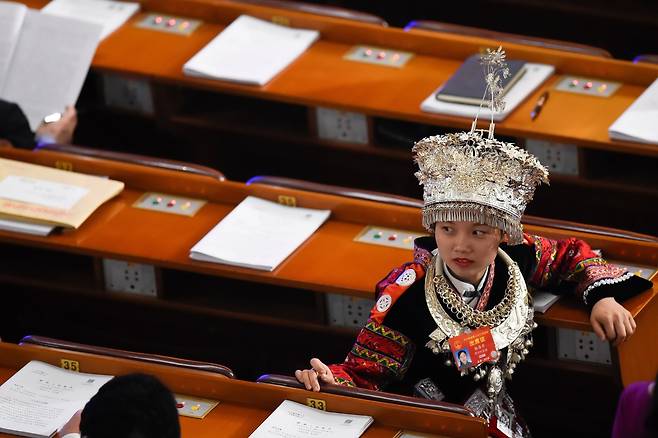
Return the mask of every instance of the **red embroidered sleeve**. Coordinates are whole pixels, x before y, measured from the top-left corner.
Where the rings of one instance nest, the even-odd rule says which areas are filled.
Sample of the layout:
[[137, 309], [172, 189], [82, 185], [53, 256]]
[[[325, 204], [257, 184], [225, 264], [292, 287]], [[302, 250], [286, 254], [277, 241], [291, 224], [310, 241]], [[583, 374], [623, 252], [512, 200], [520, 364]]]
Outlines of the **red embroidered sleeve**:
[[355, 343], [343, 363], [328, 366], [333, 372], [336, 383], [346, 385], [378, 390], [386, 383], [403, 377], [413, 357], [415, 346], [409, 338], [401, 333], [388, 327], [384, 324], [386, 316], [397, 300], [410, 286], [424, 277], [425, 269], [420, 263], [409, 263], [392, 271], [388, 276], [377, 284], [377, 301], [370, 313], [369, 319], [358, 335]]
[[[588, 295], [598, 287], [617, 284], [634, 276], [623, 268], [608, 263], [591, 249], [589, 245], [581, 240], [573, 238], [562, 240], [554, 240], [538, 236], [525, 235], [524, 244], [531, 246], [535, 253], [535, 267], [528, 281], [532, 287], [562, 291], [568, 290], [574, 293], [587, 304], [592, 305], [596, 300], [605, 297], [601, 293], [593, 299], [588, 300]], [[609, 292], [606, 296], [613, 296]]]

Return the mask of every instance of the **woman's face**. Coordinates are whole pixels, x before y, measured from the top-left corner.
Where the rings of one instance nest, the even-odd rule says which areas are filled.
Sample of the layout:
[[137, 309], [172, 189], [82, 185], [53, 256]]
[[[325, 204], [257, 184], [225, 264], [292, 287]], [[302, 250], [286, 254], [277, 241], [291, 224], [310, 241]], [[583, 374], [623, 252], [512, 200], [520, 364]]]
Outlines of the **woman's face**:
[[490, 226], [471, 222], [436, 222], [435, 227], [435, 238], [440, 256], [456, 277], [463, 281], [477, 285], [481, 279], [487, 267], [492, 263], [496, 256], [499, 244], [504, 240], [504, 234], [499, 230]]
[[468, 359], [466, 353], [463, 351], [462, 350], [459, 354], [459, 359], [462, 365], [466, 365], [468, 363]]

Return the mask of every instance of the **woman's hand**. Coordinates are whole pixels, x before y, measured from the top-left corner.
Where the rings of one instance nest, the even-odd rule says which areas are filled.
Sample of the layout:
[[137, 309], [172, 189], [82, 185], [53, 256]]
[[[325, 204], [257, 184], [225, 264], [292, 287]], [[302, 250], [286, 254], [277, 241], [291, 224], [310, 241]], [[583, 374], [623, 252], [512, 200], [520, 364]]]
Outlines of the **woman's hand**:
[[70, 433], [80, 433], [80, 426], [81, 414], [82, 410], [78, 410], [64, 426], [60, 430], [58, 435], [62, 437]]
[[63, 144], [70, 144], [72, 140], [73, 134], [77, 124], [77, 112], [73, 106], [67, 106], [64, 112], [61, 116], [60, 120], [52, 123], [43, 123], [37, 128], [36, 135], [37, 140], [43, 138], [51, 142]]
[[634, 332], [636, 328], [636, 324], [630, 312], [622, 306], [611, 297], [600, 299], [593, 307], [590, 316], [590, 321], [596, 335], [602, 340], [608, 339], [616, 346], [620, 344], [630, 337]]
[[316, 358], [310, 360], [311, 369], [301, 370], [295, 370], [295, 376], [299, 382], [303, 383], [307, 390], [320, 391], [320, 381], [327, 384], [333, 384], [335, 383], [333, 374], [327, 365]]

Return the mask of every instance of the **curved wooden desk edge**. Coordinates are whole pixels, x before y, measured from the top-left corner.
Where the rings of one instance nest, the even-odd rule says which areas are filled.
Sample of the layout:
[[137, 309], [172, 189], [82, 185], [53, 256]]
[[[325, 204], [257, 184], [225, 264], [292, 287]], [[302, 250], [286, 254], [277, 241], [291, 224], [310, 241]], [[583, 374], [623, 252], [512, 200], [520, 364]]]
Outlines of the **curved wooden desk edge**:
[[[218, 374], [99, 355], [27, 345], [19, 346], [12, 344], [0, 342], [0, 368], [17, 370], [31, 360], [39, 360], [59, 367], [61, 359], [74, 360], [79, 362], [81, 372], [115, 375], [120, 375], [135, 372], [141, 372], [155, 375], [175, 393], [220, 400], [219, 408], [212, 412], [210, 416], [221, 417], [223, 406], [234, 404], [238, 410], [241, 405], [271, 412], [285, 399], [305, 404], [309, 395], [308, 391], [271, 385], [267, 385], [227, 378]], [[360, 399], [331, 394], [321, 394], [329, 410], [372, 416], [375, 420], [375, 426], [398, 429], [417, 430], [423, 432], [444, 432], [449, 435], [461, 438], [486, 437], [486, 426], [481, 419], [409, 406], [393, 406], [388, 403]], [[241, 422], [250, 424], [247, 434], [254, 430], [267, 415], [259, 413], [256, 418], [246, 417]], [[193, 418], [194, 428], [203, 427], [203, 423]], [[241, 415], [254, 415], [254, 409], [249, 409]]]
[[190, 369], [220, 374], [228, 378], [235, 378], [234, 372], [228, 367], [214, 363], [198, 361], [175, 357], [130, 351], [78, 343], [63, 340], [40, 336], [29, 335], [22, 338], [19, 344], [20, 346], [27, 345], [44, 348], [71, 351], [94, 354], [104, 356], [122, 358], [143, 362]]
[[[354, 198], [386, 204], [419, 209], [423, 208], [423, 201], [419, 199], [386, 193], [340, 186], [284, 177], [265, 175], [261, 175], [250, 178], [245, 184], [259, 184], [288, 189], [294, 189]], [[625, 230], [601, 226], [585, 224], [576, 222], [528, 215], [523, 215], [522, 222], [526, 225], [564, 230], [574, 232], [648, 242], [658, 244], [658, 236], [654, 236]]]
[[[475, 418], [475, 414], [469, 409], [461, 405], [401, 395], [379, 391], [375, 391], [361, 388], [350, 387], [339, 385], [327, 385], [321, 384], [321, 392], [346, 396], [407, 406], [417, 407], [451, 413]], [[272, 374], [265, 374], [257, 379], [257, 383], [269, 384], [294, 388], [305, 390], [305, 387], [293, 377], [284, 375]]]

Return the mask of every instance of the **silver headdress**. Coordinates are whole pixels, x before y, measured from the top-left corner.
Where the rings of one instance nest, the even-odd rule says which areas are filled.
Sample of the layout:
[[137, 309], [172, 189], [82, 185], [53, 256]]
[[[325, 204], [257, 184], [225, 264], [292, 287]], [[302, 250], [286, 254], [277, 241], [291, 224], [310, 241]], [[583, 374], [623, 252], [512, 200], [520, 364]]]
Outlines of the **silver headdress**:
[[[493, 117], [488, 131], [476, 129], [477, 115], [470, 131], [429, 137], [420, 140], [413, 146], [414, 158], [420, 169], [415, 175], [424, 189], [423, 226], [431, 231], [435, 223], [441, 221], [468, 221], [486, 224], [502, 230], [508, 234], [510, 244], [520, 244], [523, 240], [521, 218], [528, 203], [532, 198], [536, 187], [543, 182], [548, 184], [548, 171], [534, 156], [512, 144], [495, 139]], [[501, 78], [508, 74], [504, 51], [500, 48], [495, 51], [488, 50], [481, 60], [485, 68], [486, 91], [491, 95], [490, 105], [493, 112], [503, 108]]]

